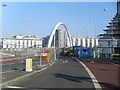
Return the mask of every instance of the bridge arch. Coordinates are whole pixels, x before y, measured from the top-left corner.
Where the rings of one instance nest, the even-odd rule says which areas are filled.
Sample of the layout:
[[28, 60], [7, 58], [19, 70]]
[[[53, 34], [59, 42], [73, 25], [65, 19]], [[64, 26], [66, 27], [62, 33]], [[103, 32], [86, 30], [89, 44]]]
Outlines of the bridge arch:
[[61, 22], [60, 22], [58, 23], [57, 23], [53, 30], [52, 31], [52, 32], [49, 39], [48, 44], [48, 48], [51, 47], [52, 42], [53, 38], [55, 35], [57, 28], [62, 25], [62, 27], [63, 25], [67, 33], [69, 40], [69, 44], [71, 48], [72, 46], [72, 42], [70, 33], [66, 26], [66, 25]]

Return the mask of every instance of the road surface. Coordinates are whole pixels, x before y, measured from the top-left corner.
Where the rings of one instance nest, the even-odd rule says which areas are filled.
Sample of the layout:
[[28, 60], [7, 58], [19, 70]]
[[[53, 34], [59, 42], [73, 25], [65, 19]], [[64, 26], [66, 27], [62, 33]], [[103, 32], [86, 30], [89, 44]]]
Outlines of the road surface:
[[54, 64], [50, 67], [49, 67], [43, 71], [28, 77], [15, 82], [8, 86], [6, 87], [9, 88], [19, 88], [23, 89], [22, 88], [32, 89], [49, 88], [92, 88], [92, 90], [95, 90], [95, 87], [93, 83], [92, 79], [96, 79], [94, 78], [91, 79], [91, 78], [86, 70], [83, 66], [83, 65], [73, 58], [69, 58], [65, 57], [67, 58], [62, 58], [61, 60], [57, 60], [55, 64]]

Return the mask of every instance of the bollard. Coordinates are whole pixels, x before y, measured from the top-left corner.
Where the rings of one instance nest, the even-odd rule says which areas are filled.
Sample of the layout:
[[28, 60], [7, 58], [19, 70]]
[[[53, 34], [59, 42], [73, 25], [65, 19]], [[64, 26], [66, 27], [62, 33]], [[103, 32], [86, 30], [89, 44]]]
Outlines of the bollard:
[[26, 59], [26, 71], [32, 71], [32, 59]]

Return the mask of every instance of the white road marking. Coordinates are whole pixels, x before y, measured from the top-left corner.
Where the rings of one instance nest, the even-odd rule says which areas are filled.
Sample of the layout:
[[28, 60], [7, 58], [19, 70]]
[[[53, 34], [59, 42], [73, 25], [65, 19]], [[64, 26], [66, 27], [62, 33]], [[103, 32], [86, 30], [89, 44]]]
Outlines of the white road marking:
[[6, 79], [4, 76], [2, 79]]
[[66, 60], [62, 61], [62, 63], [67, 63], [68, 61], [69, 60]]
[[65, 61], [62, 62], [65, 63]]
[[[45, 67], [40, 70], [36, 72], [40, 72], [46, 69], [48, 67]], [[50, 66], [54, 64], [56, 62], [52, 62], [54, 63], [50, 64]]]
[[12, 72], [16, 70], [9, 70], [11, 71], [0, 72], [1, 73], [3, 74], [4, 73]]
[[102, 89], [99, 83], [96, 78], [89, 69], [86, 65], [77, 59], [76, 59], [78, 62], [82, 64], [90, 76], [94, 85], [96, 90], [99, 90], [97, 89], [101, 90], [102, 90]]
[[47, 65], [43, 65], [41, 66], [45, 66]]
[[52, 62], [54, 63], [50, 64], [50, 66], [54, 64], [56, 62]]
[[16, 89], [14, 88], [18, 89], [22, 89], [26, 87], [22, 87], [14, 86], [7, 86], [7, 88], [13, 88]]
[[68, 61], [69, 60], [66, 60], [66, 64]]

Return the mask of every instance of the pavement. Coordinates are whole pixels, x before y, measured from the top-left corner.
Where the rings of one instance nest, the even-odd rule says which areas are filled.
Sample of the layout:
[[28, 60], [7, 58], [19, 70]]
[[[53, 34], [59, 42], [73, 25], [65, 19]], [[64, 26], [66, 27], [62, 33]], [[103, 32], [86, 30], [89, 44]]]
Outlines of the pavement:
[[111, 62], [104, 59], [93, 59], [95, 60], [89, 59], [78, 59], [81, 61], [87, 66], [94, 75], [98, 81], [101, 86], [103, 90], [118, 90], [120, 87], [120, 65], [118, 64], [111, 63]]

